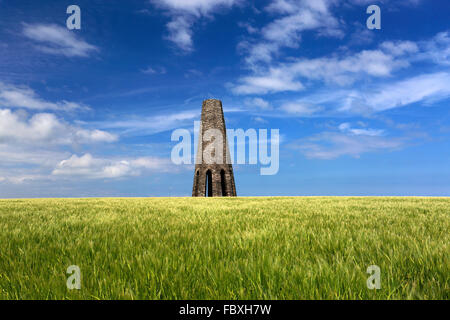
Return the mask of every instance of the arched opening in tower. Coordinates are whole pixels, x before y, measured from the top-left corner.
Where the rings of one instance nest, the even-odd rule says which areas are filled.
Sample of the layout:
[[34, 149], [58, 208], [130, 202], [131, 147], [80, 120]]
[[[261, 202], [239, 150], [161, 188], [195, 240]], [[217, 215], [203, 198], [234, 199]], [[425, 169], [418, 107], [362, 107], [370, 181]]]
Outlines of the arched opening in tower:
[[226, 185], [227, 187], [226, 180], [225, 171], [222, 169], [220, 173], [221, 179], [221, 183], [222, 197], [227, 196], [227, 189]]
[[194, 195], [197, 196], [198, 196], [198, 192], [199, 176], [199, 171], [197, 168], [196, 173], [194, 179]]
[[210, 197], [212, 197], [212, 174], [210, 170], [207, 170], [206, 175], [205, 192], [205, 196]]

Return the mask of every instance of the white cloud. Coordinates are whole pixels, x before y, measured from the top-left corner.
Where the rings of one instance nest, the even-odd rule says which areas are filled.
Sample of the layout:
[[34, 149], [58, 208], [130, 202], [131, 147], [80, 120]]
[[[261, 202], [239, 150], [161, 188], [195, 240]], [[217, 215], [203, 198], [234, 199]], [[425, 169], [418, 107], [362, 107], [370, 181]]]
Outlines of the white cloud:
[[274, 0], [264, 9], [272, 15], [280, 15], [282, 16], [272, 21], [262, 28], [260, 34], [260, 38], [252, 41], [245, 41], [240, 44], [240, 48], [247, 48], [248, 54], [246, 61], [251, 67], [260, 62], [271, 62], [273, 56], [277, 54], [282, 47], [297, 48], [301, 41], [302, 32], [311, 30], [315, 30], [319, 36], [338, 37], [342, 37], [343, 33], [340, 29], [340, 22], [330, 13], [330, 7], [337, 1], [323, 0], [302, 0], [298, 1], [288, 0]]
[[77, 141], [88, 142], [114, 142], [118, 140], [118, 137], [115, 135], [98, 129], [92, 130], [80, 129], [76, 129], [75, 132], [76, 139]]
[[47, 179], [48, 177], [42, 175], [24, 174], [23, 175], [19, 175], [13, 176], [3, 177], [3, 179], [2, 181], [0, 177], [0, 182], [5, 181], [3, 182], [8, 182], [14, 184], [21, 184], [25, 182], [40, 180]]
[[28, 143], [19, 143], [10, 141], [6, 143], [0, 139], [0, 169], [0, 175], [4, 178], [3, 182], [6, 183], [19, 184], [32, 181], [48, 179], [48, 170], [52, 170], [57, 163], [71, 154], [67, 152], [54, 150], [47, 143], [36, 143], [32, 144]]
[[37, 180], [49, 179], [48, 170], [70, 154], [66, 151], [67, 147], [80, 148], [81, 145], [118, 141], [118, 136], [98, 129], [88, 129], [68, 122], [52, 113], [38, 111], [47, 110], [63, 111], [84, 110], [89, 109], [86, 106], [72, 102], [65, 101], [59, 102], [50, 102], [41, 98], [31, 89], [25, 86], [19, 86], [8, 84], [0, 83], [0, 159], [0, 174], [6, 182], [17, 184]]
[[369, 108], [373, 111], [378, 112], [398, 107], [402, 107], [413, 103], [422, 102], [426, 104], [445, 99], [450, 97], [450, 73], [443, 72], [417, 76], [412, 78], [394, 83], [385, 84], [369, 91], [363, 93], [355, 92], [349, 97], [347, 103], [339, 110], [344, 111], [356, 111]]
[[28, 167], [32, 166], [51, 167], [55, 166], [57, 162], [67, 157], [69, 153], [62, 151], [55, 151], [50, 149], [46, 149], [39, 145], [35, 145], [12, 143], [8, 144], [0, 143], [0, 157], [2, 160], [0, 164], [8, 168], [19, 166], [24, 166]]
[[255, 107], [260, 109], [263, 110], [268, 110], [272, 109], [272, 107], [269, 102], [259, 97], [255, 97], [257, 98], [247, 99], [244, 102], [245, 106], [246, 105], [253, 108]]
[[189, 52], [193, 50], [193, 33], [192, 29], [195, 21], [203, 17], [210, 18], [212, 14], [219, 11], [224, 8], [229, 8], [241, 2], [241, 0], [169, 0], [150, 0], [154, 5], [163, 9], [171, 16], [171, 21], [167, 24], [168, 34], [166, 38], [173, 43], [179, 48], [186, 52]]
[[180, 13], [188, 13], [197, 16], [197, 17], [209, 15], [212, 11], [216, 10], [221, 7], [230, 7], [240, 1], [234, 0], [191, 0], [187, 1], [183, 0], [151, 0], [154, 4], [161, 7], [166, 8], [172, 11]]
[[403, 56], [410, 62], [418, 62], [423, 61], [432, 62], [438, 65], [442, 65], [446, 66], [450, 65], [450, 33], [447, 31], [443, 32], [440, 32], [430, 39], [416, 42], [408, 41], [385, 41], [380, 45], [380, 49], [386, 53], [393, 56]]
[[143, 73], [146, 74], [165, 74], [167, 72], [165, 68], [163, 67], [148, 67], [140, 71]]
[[417, 44], [411, 41], [384, 41], [380, 46], [381, 49], [389, 54], [393, 56], [401, 56], [405, 54], [409, 54], [418, 52], [419, 48]]
[[291, 146], [294, 148], [301, 151], [307, 158], [328, 160], [337, 158], [346, 155], [357, 158], [361, 156], [361, 154], [366, 153], [385, 151], [392, 151], [397, 150], [404, 146], [405, 142], [404, 138], [383, 137], [368, 135], [349, 135], [341, 133], [328, 132], [324, 132], [299, 141]]
[[88, 130], [72, 126], [57, 118], [54, 114], [46, 113], [38, 113], [29, 118], [25, 115], [19, 112], [14, 112], [9, 109], [0, 109], [0, 143], [9, 143], [32, 144], [39, 143], [68, 145], [77, 143], [113, 142], [117, 140], [117, 136], [111, 134], [100, 130]]
[[324, 89], [310, 95], [305, 96], [292, 102], [294, 104], [305, 105], [312, 108], [315, 106], [324, 114], [335, 115], [338, 113], [346, 112], [366, 115], [387, 110], [406, 106], [415, 103], [420, 103], [424, 106], [428, 106], [440, 101], [450, 98], [450, 73], [446, 72], [439, 72], [437, 73], [425, 74], [413, 77], [405, 80], [384, 82], [379, 85], [365, 87], [364, 90], [355, 88], [351, 90], [341, 89]]
[[312, 59], [301, 59], [295, 62], [287, 63], [282, 63], [277, 66], [273, 66], [264, 72], [259, 72], [252, 76], [246, 76], [241, 78], [238, 84], [232, 87], [232, 91], [237, 94], [262, 94], [287, 91], [297, 91], [305, 89], [299, 78], [310, 80], [318, 80], [341, 85], [346, 85], [351, 84], [358, 78], [364, 75], [376, 77], [385, 77], [391, 75], [392, 70], [408, 66], [408, 62], [403, 60], [397, 59], [379, 50], [364, 50], [353, 55], [344, 57], [327, 57]]
[[253, 120], [254, 121], [258, 123], [265, 124], [263, 123], [268, 123], [268, 121], [261, 117], [257, 116], [258, 117], [254, 117]]
[[193, 122], [199, 119], [201, 110], [197, 109], [195, 110], [189, 110], [165, 114], [166, 115], [158, 115], [147, 117], [131, 117], [116, 121], [111, 121], [95, 122], [92, 124], [105, 129], [115, 129], [122, 130], [124, 134], [132, 134], [137, 132], [140, 134], [153, 134], [182, 127], [188, 125], [193, 128]]
[[131, 167], [132, 166], [136, 168], [143, 168], [148, 170], [163, 171], [167, 171], [172, 170], [169, 168], [172, 168], [172, 162], [165, 158], [151, 157], [141, 157], [136, 159], [130, 160]]
[[[300, 32], [307, 30], [318, 29], [318, 33], [336, 36], [341, 33], [339, 30], [331, 31], [330, 30], [339, 28], [338, 20], [331, 15], [329, 6], [330, 7], [333, 1], [321, 0], [310, 0], [290, 1], [283, 0], [276, 1], [267, 7], [267, 11], [282, 13], [288, 15], [275, 20], [262, 29], [264, 39], [277, 42], [280, 45], [291, 47], [296, 47], [300, 38]], [[288, 3], [289, 8], [283, 5]]]
[[248, 33], [250, 34], [254, 34], [258, 32], [258, 29], [252, 26], [250, 23], [246, 22], [239, 22], [238, 25], [239, 27], [244, 28], [245, 28]]
[[68, 159], [61, 161], [52, 172], [52, 175], [56, 176], [77, 177], [83, 177], [91, 179], [114, 178], [119, 178], [129, 176], [136, 176], [141, 174], [143, 170], [157, 172], [166, 172], [173, 171], [172, 165], [169, 159], [166, 159], [154, 157], [144, 157], [133, 159], [126, 159], [118, 160], [110, 159], [94, 158], [91, 154], [87, 153], [82, 156], [73, 155]]
[[115, 178], [133, 174], [132, 169], [127, 161], [112, 161], [104, 159], [93, 158], [91, 154], [86, 154], [80, 157], [76, 155], [72, 155], [69, 159], [63, 160], [59, 163], [53, 171], [51, 175], [78, 176], [84, 176], [92, 178]]
[[249, 55], [245, 59], [246, 63], [252, 67], [256, 64], [261, 61], [266, 62], [270, 62], [274, 54], [278, 52], [279, 47], [276, 43], [266, 42], [255, 43], [245, 40], [238, 43], [238, 49], [246, 51], [249, 51]]
[[351, 134], [353, 135], [376, 136], [380, 136], [384, 135], [384, 130], [380, 129], [360, 128], [355, 128], [351, 127], [351, 124], [346, 122], [339, 125], [339, 130], [345, 133]]
[[346, 46], [361, 45], [367, 45], [371, 43], [375, 40], [376, 33], [373, 32], [373, 30], [369, 30], [365, 24], [364, 25], [360, 22], [355, 22], [354, 24], [353, 22], [354, 30], [349, 36], [349, 42]]
[[423, 50], [414, 58], [418, 60], [422, 59], [431, 61], [439, 65], [450, 66], [450, 34], [447, 30], [446, 32], [441, 32], [428, 41], [424, 41], [419, 44]]
[[193, 49], [192, 31], [192, 27], [193, 23], [189, 17], [179, 16], [170, 21], [167, 25], [167, 28], [169, 32], [167, 39], [177, 45], [181, 49], [187, 52], [192, 51]]
[[301, 82], [294, 80], [295, 75], [281, 68], [272, 68], [267, 73], [251, 76], [247, 76], [240, 79], [238, 84], [234, 86], [231, 84], [232, 91], [237, 94], [263, 94], [286, 91], [298, 91], [303, 90], [304, 86]]
[[354, 81], [358, 75], [367, 75], [377, 77], [382, 77], [389, 76], [394, 69], [407, 66], [407, 62], [400, 60], [396, 60], [392, 57], [378, 50], [364, 50], [353, 55], [340, 58], [333, 57], [329, 58], [307, 59], [303, 59], [290, 65], [284, 67], [289, 69], [298, 76], [315, 80], [322, 80], [339, 84], [350, 84]]
[[[235, 94], [263, 94], [290, 91], [298, 91], [303, 90], [305, 81], [322, 81], [328, 84], [343, 86], [350, 86], [360, 79], [390, 77], [398, 70], [410, 67], [412, 63], [426, 60], [442, 65], [450, 65], [450, 37], [448, 32], [442, 32], [429, 40], [415, 43], [410, 41], [388, 41], [381, 43], [378, 48], [371, 50], [365, 50], [355, 53], [346, 52], [329, 56], [309, 59], [305, 58], [297, 59], [292, 62], [273, 64], [266, 68], [257, 68], [252, 70], [252, 74], [240, 78], [236, 85], [229, 85]], [[270, 57], [271, 44], [267, 48], [267, 52], [263, 50], [259, 53], [261, 57], [265, 56]]]
[[376, 1], [372, 0], [350, 0], [351, 3], [357, 5], [368, 5], [375, 4], [378, 2], [382, 4], [387, 4], [388, 2], [391, 9], [393, 5], [401, 5], [408, 6], [413, 5], [417, 5], [423, 0], [380, 0]]
[[0, 107], [19, 108], [23, 108], [39, 110], [59, 110], [68, 111], [80, 109], [81, 110], [88, 110], [90, 107], [77, 103], [68, 101], [52, 102], [46, 101], [37, 96], [37, 95], [31, 88], [24, 86], [18, 86], [10, 84], [7, 84], [0, 82]]
[[59, 55], [63, 55], [69, 57], [87, 57], [92, 53], [99, 50], [96, 46], [90, 44], [78, 37], [75, 32], [71, 32], [66, 28], [61, 26], [50, 24], [24, 24], [23, 35], [38, 44], [34, 46], [39, 50], [45, 53]]
[[323, 109], [319, 106], [313, 105], [301, 102], [290, 102], [283, 104], [279, 109], [289, 114], [300, 116], [309, 116], [313, 114], [321, 111]]

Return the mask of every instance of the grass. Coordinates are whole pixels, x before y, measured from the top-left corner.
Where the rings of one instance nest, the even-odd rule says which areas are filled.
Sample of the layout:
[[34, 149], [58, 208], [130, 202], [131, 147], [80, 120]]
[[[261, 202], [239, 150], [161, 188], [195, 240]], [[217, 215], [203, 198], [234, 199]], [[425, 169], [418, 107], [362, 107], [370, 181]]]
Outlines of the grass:
[[[449, 299], [449, 260], [450, 198], [340, 197], [266, 197], [262, 198], [216, 198], [64, 199], [0, 200], [0, 299]], [[381, 290], [368, 290], [366, 283], [368, 276], [366, 270], [369, 265], [378, 265], [381, 269]], [[66, 269], [71, 265], [78, 265], [81, 270], [81, 290], [68, 290]]]

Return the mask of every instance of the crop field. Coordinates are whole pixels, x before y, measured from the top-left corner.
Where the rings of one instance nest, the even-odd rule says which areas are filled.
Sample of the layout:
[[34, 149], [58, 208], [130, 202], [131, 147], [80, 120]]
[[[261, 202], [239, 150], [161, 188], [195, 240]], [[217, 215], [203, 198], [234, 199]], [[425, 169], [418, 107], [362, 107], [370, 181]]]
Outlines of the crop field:
[[[256, 198], [127, 198], [0, 200], [0, 299], [450, 299], [450, 263], [449, 258], [450, 198], [343, 197], [264, 197]], [[69, 290], [66, 284], [68, 278], [67, 267], [77, 265], [81, 273], [81, 289]], [[381, 288], [372, 290], [367, 288], [367, 268], [372, 265], [379, 266]]]

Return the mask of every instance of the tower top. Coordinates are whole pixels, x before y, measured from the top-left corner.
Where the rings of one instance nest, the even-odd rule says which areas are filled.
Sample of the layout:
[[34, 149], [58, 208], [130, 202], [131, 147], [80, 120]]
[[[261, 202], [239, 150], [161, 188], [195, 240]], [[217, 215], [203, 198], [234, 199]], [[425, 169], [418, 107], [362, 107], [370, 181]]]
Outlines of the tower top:
[[[221, 100], [215, 99], [207, 99], [203, 101], [202, 106], [202, 121], [205, 121], [205, 114], [209, 114], [214, 113], [216, 117], [222, 117], [223, 119], [223, 113], [222, 104]], [[223, 125], [221, 124], [217, 124], [216, 122], [215, 127], [220, 127]]]
[[206, 99], [203, 101], [204, 103], [209, 101], [214, 102], [218, 102], [222, 103], [221, 100], [217, 99], [209, 98], [211, 99]]

